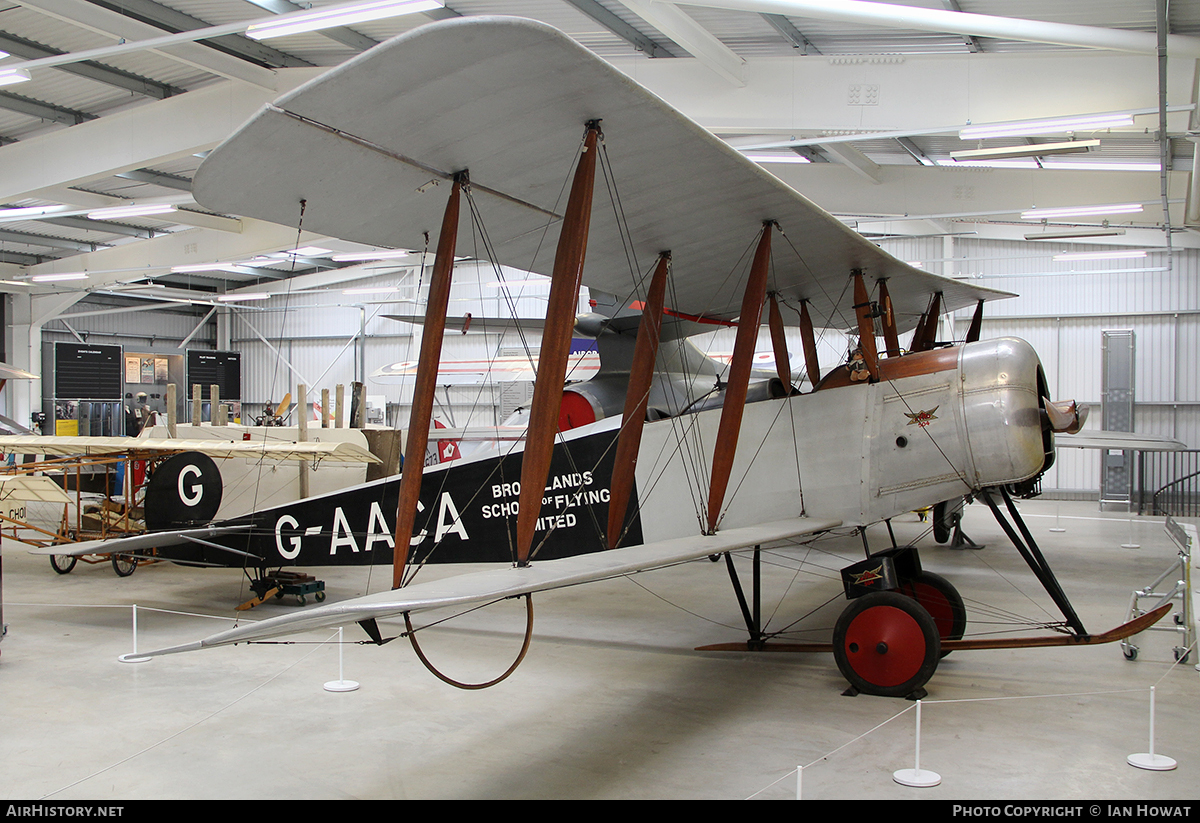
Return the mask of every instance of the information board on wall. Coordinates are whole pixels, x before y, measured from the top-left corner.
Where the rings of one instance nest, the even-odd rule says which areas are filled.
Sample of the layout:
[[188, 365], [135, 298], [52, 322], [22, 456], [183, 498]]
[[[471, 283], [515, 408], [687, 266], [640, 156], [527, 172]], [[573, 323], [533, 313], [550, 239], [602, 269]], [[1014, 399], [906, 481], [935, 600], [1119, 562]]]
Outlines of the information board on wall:
[[54, 397], [66, 399], [107, 400], [118, 400], [122, 397], [124, 364], [121, 345], [95, 345], [57, 342], [55, 346]]
[[187, 354], [187, 384], [186, 395], [191, 398], [192, 386], [197, 384], [201, 385], [201, 398], [209, 401], [212, 385], [217, 385], [221, 401], [241, 399], [241, 377], [240, 352], [202, 351], [191, 350]]

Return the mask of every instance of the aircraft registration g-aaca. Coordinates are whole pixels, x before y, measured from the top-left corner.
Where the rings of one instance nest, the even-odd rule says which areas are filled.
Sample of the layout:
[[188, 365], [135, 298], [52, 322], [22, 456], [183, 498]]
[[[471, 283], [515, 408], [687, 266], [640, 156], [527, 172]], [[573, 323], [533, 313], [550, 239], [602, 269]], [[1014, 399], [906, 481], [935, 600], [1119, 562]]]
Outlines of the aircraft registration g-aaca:
[[[1051, 402], [1036, 352], [1020, 339], [978, 340], [984, 303], [1012, 295], [925, 273], [895, 259], [557, 30], [526, 19], [473, 17], [429, 24], [377, 46], [264, 107], [207, 158], [194, 179], [195, 199], [209, 209], [296, 226], [352, 241], [395, 248], [421, 248], [426, 236], [437, 239], [402, 475], [252, 514], [191, 549], [201, 554], [228, 547], [265, 565], [392, 562], [393, 589], [277, 617], [148, 654], [176, 653], [357, 622], [382, 644], [378, 621], [510, 598], [682, 563], [851, 527], [864, 528], [915, 509], [969, 496], [989, 504], [1064, 615], [1053, 635], [1002, 641], [964, 638], [963, 601], [946, 580], [922, 570], [916, 548], [890, 546], [843, 570], [847, 603], [829, 643], [803, 647], [829, 651], [857, 691], [892, 696], [919, 695], [946, 651], [1020, 645], [1074, 645], [1120, 639], [1162, 617], [1161, 609], [1101, 636], [1087, 632], [1016, 513], [1011, 497], [1030, 493], [1053, 460], [1055, 434], [1079, 431], [1083, 416], [1072, 402]], [[486, 238], [485, 259], [552, 278], [525, 438], [489, 454], [423, 467], [454, 258], [459, 237]], [[758, 328], [769, 325], [778, 363], [788, 364], [784, 323], [799, 327], [809, 388], [799, 391], [785, 366], [773, 379], [751, 379]], [[683, 339], [714, 325], [736, 326], [735, 348], [722, 380], [694, 371]], [[851, 358], [822, 372], [813, 335], [820, 328], [853, 329], [859, 340]], [[583, 332], [596, 338], [601, 367], [585, 381], [566, 384], [571, 336]], [[976, 313], [965, 342], [950, 344], [934, 339], [941, 312], [973, 307]], [[417, 574], [428, 562], [487, 562], [495, 567], [427, 583]], [[737, 648], [761, 648], [768, 639], [746, 611], [750, 640]], [[576, 318], [580, 285], [589, 288], [596, 313]]]

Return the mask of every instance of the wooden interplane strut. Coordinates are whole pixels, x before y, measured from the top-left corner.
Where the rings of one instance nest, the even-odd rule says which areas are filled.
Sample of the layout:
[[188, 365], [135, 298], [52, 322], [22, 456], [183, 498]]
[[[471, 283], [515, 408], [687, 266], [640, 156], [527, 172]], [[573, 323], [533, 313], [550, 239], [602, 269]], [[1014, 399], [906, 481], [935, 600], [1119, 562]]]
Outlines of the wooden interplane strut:
[[669, 268], [670, 253], [661, 254], [652, 277], [637, 335], [615, 458], [610, 491], [607, 532], [608, 549], [616, 548], [620, 539], [622, 526], [631, 496], [636, 464], [660, 339], [665, 297], [666, 279]]
[[401, 586], [409, 552], [419, 498], [433, 405], [451, 284], [459, 216], [461, 180], [456, 176], [444, 214], [431, 279], [405, 449], [403, 469], [400, 483], [393, 557], [393, 589]]
[[563, 389], [583, 270], [591, 212], [599, 131], [598, 122], [588, 123], [582, 151], [574, 176], [555, 257], [547, 309], [525, 447], [523, 455], [517, 526], [517, 562], [521, 567], [528, 564], [545, 486], [548, 477], [562, 399]]
[[755, 253], [744, 294], [738, 321], [738, 329], [728, 374], [711, 471], [707, 518], [707, 534], [715, 533], [731, 472], [747, 394], [748, 385], [766, 291], [769, 267], [772, 223], [766, 222]]

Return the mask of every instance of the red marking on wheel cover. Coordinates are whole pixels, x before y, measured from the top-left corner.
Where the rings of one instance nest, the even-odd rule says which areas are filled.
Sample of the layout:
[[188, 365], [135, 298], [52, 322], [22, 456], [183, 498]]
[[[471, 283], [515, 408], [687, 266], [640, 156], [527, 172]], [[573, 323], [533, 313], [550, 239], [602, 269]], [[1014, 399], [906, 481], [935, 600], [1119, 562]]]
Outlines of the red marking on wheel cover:
[[[911, 616], [902, 610], [891, 606], [874, 606], [855, 616], [846, 630], [845, 649], [849, 663], [864, 680], [882, 687], [898, 686], [913, 678], [922, 667], [926, 654], [926, 642], [920, 626]], [[881, 654], [877, 649], [880, 642], [886, 643], [887, 651]]]

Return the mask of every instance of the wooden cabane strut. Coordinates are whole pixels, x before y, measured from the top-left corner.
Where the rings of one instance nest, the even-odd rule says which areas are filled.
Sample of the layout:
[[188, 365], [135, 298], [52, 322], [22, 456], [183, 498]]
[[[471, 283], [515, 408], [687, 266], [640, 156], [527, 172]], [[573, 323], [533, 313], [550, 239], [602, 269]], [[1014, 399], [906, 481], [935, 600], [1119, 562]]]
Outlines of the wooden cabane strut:
[[545, 325], [543, 333], [521, 471], [521, 487], [518, 500], [516, 558], [517, 566], [528, 566], [545, 486], [548, 478], [561, 405], [567, 360], [577, 308], [590, 222], [600, 121], [588, 122], [581, 155], [574, 176], [554, 261]]
[[710, 478], [707, 518], [707, 534], [715, 534], [731, 472], [746, 399], [748, 385], [766, 291], [770, 259], [771, 232], [774, 221], [765, 221], [752, 263], [738, 320], [738, 329], [728, 375]]
[[885, 350], [888, 358], [893, 358], [901, 356], [899, 341], [894, 309], [886, 283], [886, 278], [881, 278], [877, 281], [878, 287], [878, 303], [885, 346]]
[[821, 374], [816, 345], [814, 329], [810, 314], [808, 310], [808, 299], [802, 299], [800, 310], [800, 324], [802, 344], [805, 360], [806, 370], [812, 389], [816, 388], [821, 379]]
[[459, 204], [463, 173], [455, 176], [449, 199], [444, 214], [431, 279], [405, 449], [399, 493], [393, 557], [393, 589], [401, 587], [409, 554], [420, 491], [445, 326], [459, 219]]
[[854, 292], [854, 308], [856, 315], [859, 334], [859, 346], [869, 378], [872, 383], [879, 381], [879, 359], [876, 345], [873, 308], [865, 285], [863, 271], [856, 269], [852, 272]]
[[769, 295], [769, 307], [768, 320], [777, 372], [778, 377], [783, 383], [788, 394], [792, 393], [790, 357], [788, 350], [782, 317], [779, 309], [777, 295], [772, 291]]

